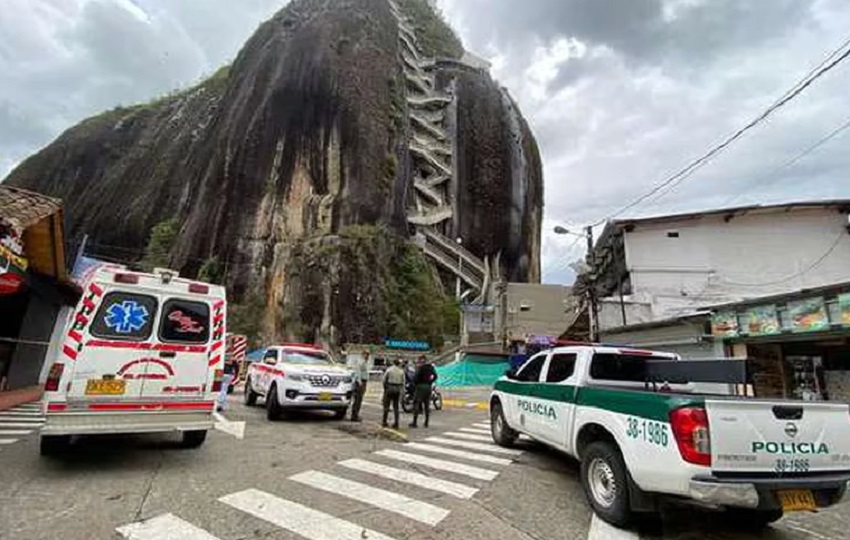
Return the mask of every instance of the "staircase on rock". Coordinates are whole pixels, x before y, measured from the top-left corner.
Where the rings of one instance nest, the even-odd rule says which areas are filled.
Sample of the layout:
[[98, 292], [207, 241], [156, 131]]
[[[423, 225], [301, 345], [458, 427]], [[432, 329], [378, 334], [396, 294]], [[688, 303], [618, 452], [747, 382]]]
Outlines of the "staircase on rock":
[[388, 0], [391, 10], [397, 21], [401, 62], [406, 83], [406, 99], [411, 135], [407, 141], [413, 170], [415, 195], [407, 219], [417, 230], [416, 240], [425, 253], [436, 262], [475, 290], [484, 293], [488, 286], [490, 273], [487, 263], [447, 236], [454, 216], [452, 188], [454, 175], [453, 162], [453, 139], [447, 127], [447, 118], [455, 102], [450, 87], [448, 93], [436, 89], [433, 71], [437, 64], [435, 58], [426, 58], [420, 50], [413, 25], [393, 0]]

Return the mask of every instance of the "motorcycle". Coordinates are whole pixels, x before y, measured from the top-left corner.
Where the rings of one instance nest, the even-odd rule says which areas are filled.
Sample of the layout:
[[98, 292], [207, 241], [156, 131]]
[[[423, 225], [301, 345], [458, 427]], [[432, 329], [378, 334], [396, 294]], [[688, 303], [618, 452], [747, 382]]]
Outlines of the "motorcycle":
[[[412, 413], [414, 409], [414, 387], [411, 385], [407, 385], [402, 400], [402, 408], [405, 413]], [[443, 400], [442, 395], [436, 385], [432, 385], [431, 399], [433, 409], [438, 411], [443, 408]]]

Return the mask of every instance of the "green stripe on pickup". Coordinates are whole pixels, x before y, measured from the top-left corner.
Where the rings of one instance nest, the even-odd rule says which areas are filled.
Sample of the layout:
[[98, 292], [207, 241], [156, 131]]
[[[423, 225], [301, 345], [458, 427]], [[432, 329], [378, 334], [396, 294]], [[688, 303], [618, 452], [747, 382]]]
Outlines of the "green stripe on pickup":
[[665, 422], [669, 421], [669, 411], [685, 406], [701, 406], [705, 403], [703, 397], [693, 397], [635, 390], [592, 387], [578, 387], [566, 385], [539, 383], [522, 383], [513, 381], [499, 380], [495, 386], [495, 390], [509, 394], [567, 403], [575, 403], [581, 406], [597, 408], [619, 413]]

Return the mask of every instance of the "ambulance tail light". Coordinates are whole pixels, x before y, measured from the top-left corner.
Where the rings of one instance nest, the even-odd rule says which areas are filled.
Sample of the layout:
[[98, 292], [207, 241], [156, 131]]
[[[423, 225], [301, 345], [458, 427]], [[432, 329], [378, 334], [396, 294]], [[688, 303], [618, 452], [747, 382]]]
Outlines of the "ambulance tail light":
[[217, 369], [219, 370], [215, 370], [214, 379], [212, 386], [212, 392], [215, 393], [220, 392], [222, 386], [223, 378], [223, 370]]
[[116, 273], [113, 280], [117, 283], [128, 284], [138, 284], [139, 280], [139, 276], [135, 274], [123, 273]]
[[188, 287], [188, 292], [196, 294], [209, 294], [209, 286], [204, 284], [195, 283], [191, 283]]
[[64, 364], [60, 363], [54, 363], [50, 368], [46, 382], [45, 381], [44, 391], [58, 391], [59, 385], [64, 369]]
[[670, 422], [681, 456], [686, 462], [698, 465], [711, 466], [711, 450], [709, 424], [705, 409], [698, 407], [684, 407], [671, 411], [670, 416]]

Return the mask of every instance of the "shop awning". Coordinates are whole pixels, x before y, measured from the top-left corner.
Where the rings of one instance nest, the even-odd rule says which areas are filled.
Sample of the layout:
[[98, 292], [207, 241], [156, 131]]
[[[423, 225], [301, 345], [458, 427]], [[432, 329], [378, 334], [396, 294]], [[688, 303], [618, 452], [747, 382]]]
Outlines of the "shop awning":
[[68, 282], [68, 275], [65, 260], [62, 205], [60, 200], [19, 188], [0, 185], [0, 216], [17, 228], [23, 231], [24, 254], [31, 270], [61, 282]]

